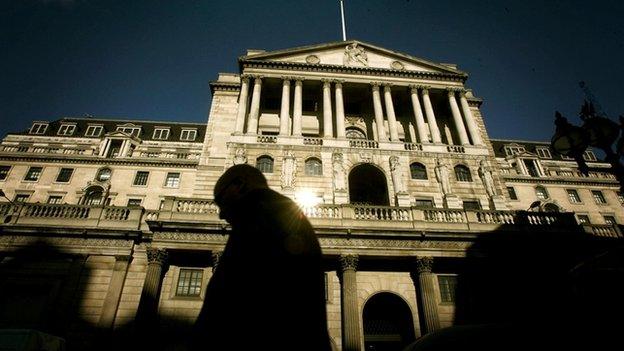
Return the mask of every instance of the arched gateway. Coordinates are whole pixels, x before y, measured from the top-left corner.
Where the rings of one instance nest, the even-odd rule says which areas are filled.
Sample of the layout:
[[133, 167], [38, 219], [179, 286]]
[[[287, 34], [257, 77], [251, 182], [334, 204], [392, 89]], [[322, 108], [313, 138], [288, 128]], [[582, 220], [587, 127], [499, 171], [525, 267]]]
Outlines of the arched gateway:
[[415, 339], [414, 327], [411, 310], [405, 301], [395, 294], [385, 292], [374, 295], [366, 302], [363, 312], [363, 322], [365, 349], [367, 351], [390, 351], [401, 350]]
[[353, 168], [349, 174], [349, 191], [350, 203], [355, 204], [375, 205], [382, 206], [388, 206], [389, 202], [386, 177], [382, 171], [373, 165], [367, 164], [362, 164]]

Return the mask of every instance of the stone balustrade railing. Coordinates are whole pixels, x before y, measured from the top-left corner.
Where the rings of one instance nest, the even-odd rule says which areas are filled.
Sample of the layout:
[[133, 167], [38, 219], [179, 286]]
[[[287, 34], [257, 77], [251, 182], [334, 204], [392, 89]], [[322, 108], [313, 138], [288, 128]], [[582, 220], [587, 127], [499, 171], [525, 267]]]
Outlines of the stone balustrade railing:
[[417, 143], [404, 143], [404, 149], [410, 151], [422, 151], [423, 148], [421, 144]]
[[356, 139], [351, 139], [353, 140], [349, 140], [349, 143], [350, 147], [357, 148], [375, 148], [375, 149], [379, 148], [379, 144], [378, 142], [374, 140]]
[[258, 135], [257, 138], [257, 142], [260, 143], [277, 143], [277, 136], [267, 135]]
[[3, 223], [6, 225], [41, 225], [66, 228], [101, 228], [135, 230], [139, 229], [143, 220], [143, 215], [144, 209], [140, 207], [91, 206], [85, 205], [54, 204], [24, 203], [9, 205], [4, 203], [0, 205], [0, 213], [3, 217]]
[[[556, 231], [586, 233], [596, 237], [613, 238], [624, 238], [620, 229], [617, 225], [578, 224], [573, 213], [559, 213], [516, 211], [500, 211], [381, 206], [342, 204], [323, 204], [315, 206], [301, 207], [303, 212], [315, 226], [320, 228], [325, 226], [334, 227], [345, 226], [356, 229], [405, 229], [460, 233], [473, 233], [499, 230], [524, 231], [535, 229], [542, 231]], [[219, 219], [217, 205], [210, 199], [166, 197], [160, 210], [145, 210], [141, 207], [88, 206], [80, 205], [25, 203], [10, 204], [5, 202], [0, 203], [0, 216], [4, 225], [15, 225], [46, 226], [72, 228], [98, 228], [134, 230], [146, 229], [145, 222], [161, 222], [168, 221], [192, 223], [197, 222], [225, 223]]]
[[314, 137], [304, 137], [303, 140], [303, 144], [306, 145], [323, 145], [323, 140], [322, 138]]
[[448, 152], [459, 153], [465, 153], [465, 149], [463, 146], [453, 145], [449, 145], [447, 146], [447, 150]]

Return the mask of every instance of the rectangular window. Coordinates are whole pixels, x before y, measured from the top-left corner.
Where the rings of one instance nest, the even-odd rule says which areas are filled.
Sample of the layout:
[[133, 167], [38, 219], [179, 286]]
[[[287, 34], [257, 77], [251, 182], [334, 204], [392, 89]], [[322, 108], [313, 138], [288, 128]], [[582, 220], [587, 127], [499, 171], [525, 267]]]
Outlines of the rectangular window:
[[586, 150], [583, 155], [583, 159], [587, 161], [597, 161], [597, 157], [596, 156], [593, 152], [594, 151]]
[[8, 176], [8, 174], [11, 168], [11, 166], [0, 166], [0, 180], [5, 180]]
[[439, 289], [440, 287], [441, 302], [446, 303], [450, 303], [455, 302], [456, 298], [457, 276], [445, 275], [439, 275], [438, 277]]
[[177, 285], [176, 296], [199, 296], [201, 291], [201, 287], [203, 274], [203, 270], [199, 269], [180, 269]]
[[142, 202], [142, 199], [134, 199], [130, 198], [132, 199], [128, 199], [127, 207], [140, 206], [141, 206]]
[[26, 181], [38, 181], [38, 180], [41, 175], [42, 171], [42, 167], [30, 167], [24, 179]]
[[16, 203], [20, 203], [27, 202], [30, 196], [29, 194], [16, 194], [13, 201]]
[[103, 130], [103, 127], [101, 126], [88, 126], [88, 127], [85, 133], [85, 136], [90, 137], [95, 137], [100, 136]]
[[167, 128], [157, 128], [154, 130], [153, 139], [158, 140], [164, 140], [168, 139], [170, 130]]
[[46, 132], [48, 125], [47, 123], [34, 123], [31, 128], [29, 132], [29, 134], [43, 134]]
[[525, 152], [525, 151], [524, 147], [514, 146], [506, 146], [505, 148], [505, 152], [507, 156], [519, 154]]
[[581, 203], [581, 201], [580, 197], [578, 193], [575, 189], [566, 189], [570, 203]]
[[[624, 205], [624, 194], [621, 192], [619, 191], [616, 193], [617, 195], [618, 200], [621, 205]], [[0, 175], [0, 179], [3, 179], [5, 178], [2, 178]]]
[[540, 177], [539, 172], [535, 163], [535, 160], [523, 160], [524, 163], [528, 172], [531, 177]]
[[54, 195], [52, 195], [48, 197], [47, 202], [49, 204], [61, 204], [62, 202], [62, 196]]
[[135, 137], [138, 137], [140, 134], [140, 128], [136, 127], [117, 127], [117, 131], [121, 131]]
[[137, 171], [133, 182], [133, 185], [138, 186], [143, 186], [147, 185], [148, 178], [149, 176], [149, 172], [145, 171]]
[[57, 135], [71, 135], [74, 133], [76, 126], [74, 125], [67, 124], [63, 124], [59, 127]]
[[180, 173], [175, 172], [171, 172], [167, 174], [167, 175], [165, 183], [165, 187], [170, 187], [175, 188], [179, 187], [180, 179]]
[[614, 216], [606, 215], [604, 216], [603, 216], [605, 223], [609, 225], [615, 225], [617, 224], [616, 220]]
[[481, 208], [479, 201], [476, 201], [473, 200], [469, 201], [463, 201], [463, 209], [466, 210], [480, 210]]
[[607, 203], [602, 191], [596, 190], [592, 190], [592, 195], [594, 199], [596, 204], [605, 204]]
[[518, 200], [518, 198], [514, 188], [512, 187], [507, 187], [507, 191], [510, 199], [513, 200]]
[[542, 158], [551, 159], [552, 157], [552, 156], [549, 149], [545, 148], [537, 148], [536, 151], [539, 157]]
[[180, 140], [187, 141], [193, 141], [196, 139], [197, 131], [195, 130], [187, 129], [183, 129], [181, 133]]
[[415, 201], [415, 205], [416, 207], [433, 208], [433, 200], [429, 199], [416, 199]]
[[65, 183], [69, 182], [73, 173], [74, 169], [70, 168], [61, 168], [58, 175], [57, 174], [56, 182], [61, 182]]
[[577, 215], [578, 220], [580, 224], [590, 224], [590, 220], [588, 215]]

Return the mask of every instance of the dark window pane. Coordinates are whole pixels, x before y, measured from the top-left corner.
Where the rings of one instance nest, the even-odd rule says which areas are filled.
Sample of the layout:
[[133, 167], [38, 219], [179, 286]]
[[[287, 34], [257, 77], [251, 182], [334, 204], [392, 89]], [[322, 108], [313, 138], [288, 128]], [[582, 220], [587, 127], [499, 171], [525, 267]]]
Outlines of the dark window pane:
[[514, 188], [512, 187], [507, 187], [508, 194], [510, 199], [513, 200], [518, 200], [518, 198]]
[[147, 185], [148, 175], [149, 177], [149, 172], [145, 171], [137, 171], [135, 177], [133, 184], [134, 185]]
[[273, 159], [267, 156], [262, 156], [257, 159], [256, 166], [262, 173], [272, 173], [273, 171]]
[[412, 163], [410, 166], [410, 171], [412, 180], [413, 179], [427, 179], [427, 173], [426, 168], [423, 164], [419, 163]]
[[74, 169], [70, 168], [61, 168], [57, 177], [56, 182], [69, 182], [73, 173]]
[[203, 272], [201, 269], [181, 269], [179, 275], [178, 283], [177, 284], [176, 295], [181, 296], [199, 296], [201, 292], [201, 287]]
[[455, 302], [456, 298], [457, 276], [441, 275], [438, 278], [439, 285], [441, 297], [441, 301], [447, 303], [451, 302]]
[[467, 167], [462, 165], [459, 165], [454, 168], [457, 181], [473, 182], [472, 181], [472, 179], [470, 171]]
[[11, 168], [11, 166], [0, 166], [0, 180], [4, 180], [6, 179]]
[[29, 181], [36, 181], [38, 180], [40, 176], [42, 171], [42, 167], [30, 167], [24, 179], [24, 180]]

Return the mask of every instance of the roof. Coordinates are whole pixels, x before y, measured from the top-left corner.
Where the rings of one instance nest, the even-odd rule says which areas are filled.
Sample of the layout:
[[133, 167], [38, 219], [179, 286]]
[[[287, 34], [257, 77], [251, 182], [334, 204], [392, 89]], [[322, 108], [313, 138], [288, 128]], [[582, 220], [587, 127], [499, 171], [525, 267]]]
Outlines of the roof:
[[[540, 141], [526, 141], [518, 140], [496, 139], [490, 139], [496, 157], [506, 158], [508, 155], [505, 151], [505, 146], [516, 146], [523, 147], [526, 152], [539, 156], [536, 149], [548, 149], [552, 157], [547, 159], [557, 160], [570, 161], [570, 158], [564, 158], [560, 155], [555, 152], [550, 145], [550, 142]], [[590, 147], [588, 150], [594, 152]]]
[[[146, 120], [124, 119], [90, 118], [82, 118], [66, 117], [55, 121], [47, 122], [49, 126], [44, 134], [36, 134], [43, 136], [58, 136], [58, 129], [63, 124], [76, 124], [76, 129], [72, 135], [68, 135], [65, 137], [100, 138], [107, 133], [117, 130], [118, 126], [132, 124], [141, 127], [141, 132], [139, 136], [142, 140], [175, 141], [180, 141], [181, 133], [183, 129], [197, 129], [197, 135], [194, 142], [203, 142], [207, 125], [203, 123], [190, 123], [166, 121], [152, 121]], [[84, 135], [89, 125], [103, 125], [104, 131], [98, 136], [89, 137]], [[158, 127], [170, 128], [169, 138], [165, 140], [161, 139], [153, 139], [154, 131]], [[20, 135], [30, 135], [29, 129], [21, 132], [9, 133]], [[33, 123], [40, 122], [46, 122], [44, 121], [36, 121]]]

